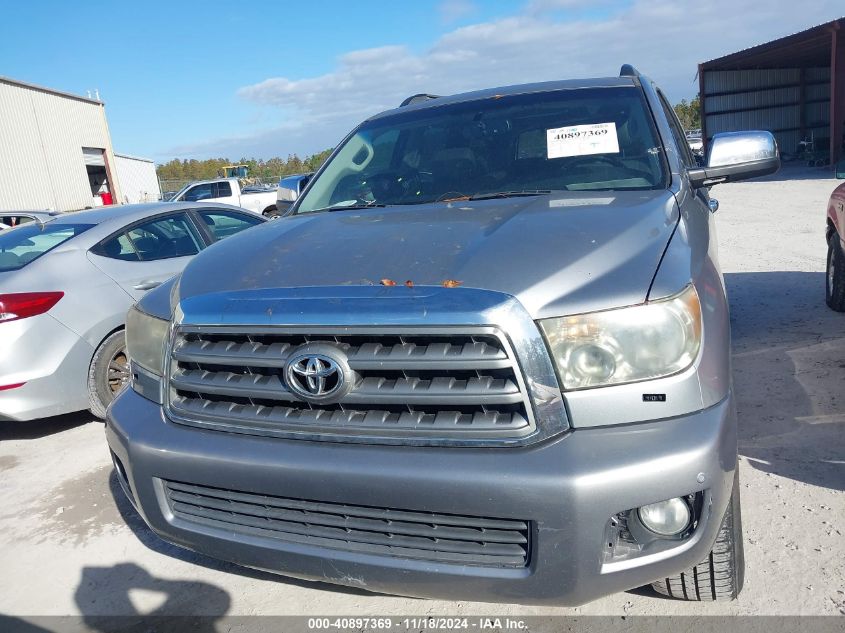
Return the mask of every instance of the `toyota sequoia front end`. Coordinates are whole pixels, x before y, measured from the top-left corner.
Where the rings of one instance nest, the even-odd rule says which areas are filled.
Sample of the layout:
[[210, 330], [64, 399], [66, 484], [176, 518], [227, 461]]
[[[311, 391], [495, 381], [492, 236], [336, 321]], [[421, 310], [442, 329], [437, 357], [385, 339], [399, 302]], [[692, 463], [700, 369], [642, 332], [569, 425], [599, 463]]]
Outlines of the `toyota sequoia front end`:
[[246, 236], [234, 236], [197, 256], [181, 276], [146, 295], [126, 319], [133, 382], [110, 407], [106, 434], [123, 489], [153, 531], [168, 542], [252, 568], [390, 593], [431, 598], [570, 605], [650, 583], [663, 594], [697, 600], [733, 599], [742, 587], [743, 568], [734, 407], [731, 396], [729, 319], [723, 281], [718, 266], [708, 185], [776, 170], [778, 153], [769, 134], [713, 138], [708, 166], [696, 167], [677, 121], [654, 84], [627, 66], [619, 78], [534, 84], [438, 98], [424, 96], [365, 121], [342, 142], [284, 217]]

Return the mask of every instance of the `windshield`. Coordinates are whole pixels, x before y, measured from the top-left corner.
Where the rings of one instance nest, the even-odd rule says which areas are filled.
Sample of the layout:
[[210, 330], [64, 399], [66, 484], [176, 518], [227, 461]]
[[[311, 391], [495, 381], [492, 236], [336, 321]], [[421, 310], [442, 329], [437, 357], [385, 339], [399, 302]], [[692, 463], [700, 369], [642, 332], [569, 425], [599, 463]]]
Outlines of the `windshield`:
[[366, 122], [342, 145], [299, 203], [296, 213], [367, 206], [416, 204], [484, 197], [571, 191], [662, 188], [666, 186], [664, 159], [653, 121], [640, 89], [633, 87], [564, 90], [489, 98], [400, 113]]
[[72, 238], [94, 226], [85, 224], [46, 224], [30, 223], [20, 227], [0, 233], [0, 272], [7, 272], [21, 269], [27, 264]]

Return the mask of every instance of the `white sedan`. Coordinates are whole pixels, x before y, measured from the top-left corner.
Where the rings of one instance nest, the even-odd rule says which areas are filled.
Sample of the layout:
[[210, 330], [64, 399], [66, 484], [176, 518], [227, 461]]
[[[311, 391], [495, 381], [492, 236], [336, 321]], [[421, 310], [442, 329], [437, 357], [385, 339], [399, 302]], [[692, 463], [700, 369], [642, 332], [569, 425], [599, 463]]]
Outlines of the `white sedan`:
[[223, 238], [265, 222], [263, 217], [229, 205], [184, 202], [125, 205], [49, 216], [0, 231], [0, 344], [0, 420], [28, 420], [90, 408], [95, 415], [103, 418], [106, 407], [129, 378], [123, 330], [128, 309], [149, 290], [181, 271], [193, 255]]

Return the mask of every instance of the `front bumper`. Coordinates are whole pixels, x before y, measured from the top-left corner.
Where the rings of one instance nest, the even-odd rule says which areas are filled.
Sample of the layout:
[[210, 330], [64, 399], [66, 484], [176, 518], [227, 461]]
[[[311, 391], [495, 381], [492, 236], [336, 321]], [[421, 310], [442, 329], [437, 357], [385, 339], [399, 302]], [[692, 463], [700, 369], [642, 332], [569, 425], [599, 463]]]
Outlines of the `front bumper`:
[[[127, 388], [110, 407], [106, 432], [110, 448], [120, 461], [126, 491], [150, 527], [164, 540], [237, 564], [306, 579], [333, 582], [385, 593], [434, 598], [576, 606], [601, 596], [647, 584], [700, 562], [710, 551], [730, 496], [736, 462], [736, 427], [731, 398], [696, 414], [654, 422], [613, 427], [578, 429], [556, 439], [526, 448], [416, 448], [273, 439], [194, 429], [166, 421], [159, 406]], [[199, 525], [174, 516], [162, 494], [163, 480], [335, 503], [526, 520], [533, 524], [531, 560], [524, 568], [497, 568], [433, 562], [329, 549]], [[707, 491], [708, 506], [693, 536], [669, 551], [620, 563], [603, 563], [604, 529], [612, 515], [630, 508], [699, 491]]]

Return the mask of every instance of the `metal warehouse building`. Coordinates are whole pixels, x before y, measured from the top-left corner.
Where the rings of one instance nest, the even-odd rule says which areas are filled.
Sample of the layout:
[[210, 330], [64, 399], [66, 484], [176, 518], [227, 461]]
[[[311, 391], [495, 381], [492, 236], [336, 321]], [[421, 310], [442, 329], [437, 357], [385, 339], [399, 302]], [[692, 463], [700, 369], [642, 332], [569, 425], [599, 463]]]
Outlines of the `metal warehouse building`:
[[68, 211], [105, 204], [159, 198], [159, 188], [154, 166], [150, 161], [118, 156], [113, 151], [104, 105], [100, 101], [0, 77], [0, 210], [27, 210], [50, 209]]
[[833, 163], [845, 157], [843, 146], [845, 139], [845, 17], [774, 41], [699, 64], [700, 95], [702, 107], [702, 135], [705, 140], [720, 132], [754, 129], [765, 129], [774, 133], [782, 152], [796, 154], [805, 149], [814, 151], [818, 156]]
[[115, 153], [115, 169], [121, 192], [121, 201], [127, 203], [151, 202], [159, 200], [161, 195], [159, 182], [156, 171], [154, 162], [148, 159]]

